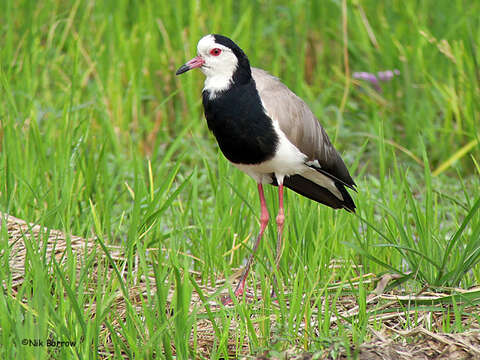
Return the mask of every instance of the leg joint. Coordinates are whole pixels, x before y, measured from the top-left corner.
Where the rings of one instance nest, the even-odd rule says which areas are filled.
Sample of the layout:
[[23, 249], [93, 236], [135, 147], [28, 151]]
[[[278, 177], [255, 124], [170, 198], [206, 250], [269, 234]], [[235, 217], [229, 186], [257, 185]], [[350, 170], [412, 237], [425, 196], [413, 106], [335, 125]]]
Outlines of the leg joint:
[[260, 218], [261, 223], [263, 224], [267, 224], [269, 220], [270, 217], [268, 211], [263, 212], [263, 210]]
[[279, 213], [276, 218], [276, 222], [278, 226], [283, 226], [285, 221], [285, 217], [283, 213]]

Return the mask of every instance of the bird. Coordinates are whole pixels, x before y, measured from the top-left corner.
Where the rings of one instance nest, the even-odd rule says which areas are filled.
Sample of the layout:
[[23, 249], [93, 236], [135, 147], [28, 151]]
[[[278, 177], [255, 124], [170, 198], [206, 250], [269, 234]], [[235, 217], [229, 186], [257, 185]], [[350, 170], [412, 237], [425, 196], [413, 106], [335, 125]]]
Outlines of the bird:
[[[339, 153], [332, 144], [326, 132], [307, 104], [276, 77], [261, 69], [252, 67], [246, 54], [233, 40], [221, 34], [208, 34], [200, 39], [197, 45], [197, 56], [178, 68], [176, 76], [198, 67], [205, 76], [202, 98], [205, 117], [209, 129], [215, 137], [223, 155], [237, 168], [256, 180], [260, 201], [260, 230], [255, 240], [252, 250], [233, 295], [238, 298], [243, 296], [247, 277], [255, 255], [270, 218], [264, 193], [264, 185], [278, 186], [279, 209], [276, 217], [277, 233], [275, 264], [278, 268], [281, 255], [283, 233], [285, 221], [284, 198], [284, 187], [314, 201], [335, 209], [344, 209], [354, 214], [356, 206], [347, 189], [356, 191], [356, 185]], [[225, 305], [233, 303], [231, 297], [227, 296], [221, 301]]]

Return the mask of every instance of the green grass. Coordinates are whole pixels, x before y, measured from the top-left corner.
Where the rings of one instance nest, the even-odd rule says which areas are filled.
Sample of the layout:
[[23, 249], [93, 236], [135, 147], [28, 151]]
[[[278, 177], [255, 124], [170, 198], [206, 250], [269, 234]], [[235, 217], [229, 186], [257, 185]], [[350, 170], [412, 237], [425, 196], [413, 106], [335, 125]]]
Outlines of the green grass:
[[[0, 298], [0, 358], [94, 358], [107, 341], [114, 343], [110, 358], [174, 357], [170, 344], [176, 345], [178, 359], [198, 353], [198, 322], [207, 318], [214, 324], [213, 359], [227, 356], [228, 326], [235, 318], [239, 325], [235, 337], [247, 336], [251, 355], [267, 350], [281, 352], [290, 347], [314, 351], [367, 342], [369, 321], [366, 297], [373, 285], [348, 283], [351, 277], [392, 272], [405, 276], [391, 285], [412, 293], [424, 288], [471, 287], [480, 283], [480, 217], [479, 206], [480, 144], [480, 52], [477, 41], [480, 37], [480, 3], [469, 1], [393, 1], [380, 4], [375, 1], [346, 1], [347, 13], [342, 12], [341, 1], [208, 1], [156, 2], [104, 1], [0, 1], [0, 210], [20, 218], [83, 237], [94, 237], [103, 250], [83, 257], [80, 262], [68, 250], [65, 262], [46, 261], [41, 241], [28, 241], [24, 283], [17, 289], [12, 288], [7, 230], [2, 226], [0, 242], [0, 276], [4, 289]], [[261, 284], [261, 304], [240, 303], [233, 308], [210, 312], [206, 296], [204, 304], [189, 311], [192, 292], [239, 267], [250, 252], [258, 227], [259, 206], [254, 181], [233, 168], [220, 153], [203, 120], [200, 94], [204, 77], [198, 72], [175, 78], [176, 68], [195, 55], [198, 38], [212, 31], [230, 36], [246, 51], [252, 64], [270, 71], [306, 100], [343, 156], [358, 185], [357, 215], [328, 209], [292, 193], [286, 193], [285, 247], [278, 277], [286, 295], [280, 294], [277, 307], [269, 297], [276, 236], [274, 222], [268, 227], [250, 279]], [[349, 80], [353, 71], [379, 71], [398, 68], [401, 74], [376, 92], [367, 83]], [[329, 318], [339, 314], [338, 298], [345, 293], [354, 297], [361, 311], [336, 327]], [[127, 296], [141, 276], [150, 276], [139, 313]], [[23, 346], [21, 339], [76, 340], [76, 346], [59, 348]], [[457, 320], [444, 325], [445, 331], [461, 331], [462, 305], [447, 309]], [[265, 191], [271, 215], [276, 214], [277, 198], [275, 187]], [[126, 261], [116, 261], [109, 255], [108, 245], [120, 245]], [[117, 291], [127, 299], [122, 320], [114, 299]], [[344, 260], [344, 266], [332, 270], [331, 260]], [[343, 288], [331, 288], [334, 280], [348, 284]], [[94, 267], [98, 254], [107, 258]], [[104, 328], [112, 330], [111, 340], [105, 337]], [[342, 33], [344, 15], [347, 21], [347, 34]], [[167, 295], [171, 288], [176, 289], [172, 301]], [[190, 269], [200, 272], [198, 278], [188, 273]], [[231, 253], [232, 243], [243, 245]], [[113, 277], [105, 270], [115, 265]], [[348, 49], [348, 69], [343, 59]], [[85, 309], [95, 306], [93, 314]]]

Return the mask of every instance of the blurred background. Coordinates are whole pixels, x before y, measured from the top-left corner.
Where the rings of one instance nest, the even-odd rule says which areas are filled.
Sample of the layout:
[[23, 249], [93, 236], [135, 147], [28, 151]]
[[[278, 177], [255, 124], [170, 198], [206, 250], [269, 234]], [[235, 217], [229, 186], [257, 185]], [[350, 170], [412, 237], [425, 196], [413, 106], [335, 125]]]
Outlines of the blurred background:
[[[84, 237], [102, 236], [106, 243], [123, 246], [128, 265], [140, 253], [149, 262], [199, 271], [202, 283], [231, 273], [248, 254], [251, 239], [258, 229], [256, 188], [253, 181], [230, 166], [219, 151], [202, 115], [201, 94], [204, 77], [198, 70], [176, 78], [175, 70], [196, 54], [196, 43], [205, 34], [218, 33], [231, 37], [247, 54], [253, 66], [263, 68], [281, 79], [311, 107], [345, 161], [358, 186], [357, 202], [358, 216], [327, 209], [291, 193], [287, 194], [287, 240], [281, 265], [285, 286], [303, 271], [315, 271], [306, 275], [312, 288], [349, 275], [352, 267], [332, 273], [329, 263], [336, 259], [352, 261], [363, 273], [393, 271], [413, 280], [412, 287], [428, 284], [470, 287], [479, 280], [480, 217], [477, 212], [480, 168], [480, 47], [480, 1], [426, 1], [324, 0], [273, 1], [247, 0], [116, 1], [5, 0], [0, 2], [0, 210], [23, 219]], [[276, 234], [272, 225], [259, 255], [258, 276], [268, 276]], [[266, 196], [275, 204], [277, 194], [270, 188]]]
[[[201, 107], [202, 74], [197, 71], [180, 78], [174, 74], [178, 67], [196, 54], [196, 42], [207, 33], [220, 33], [232, 38], [244, 49], [253, 65], [267, 70], [280, 78], [310, 106], [353, 172], [362, 192], [385, 204], [388, 200], [385, 182], [390, 178], [392, 189], [403, 182], [399, 177], [391, 178], [393, 173], [405, 173], [414, 193], [425, 193], [424, 167], [431, 171], [430, 189], [446, 196], [472, 197], [477, 190], [480, 158], [478, 127], [480, 89], [478, 60], [480, 31], [477, 2], [397, 1], [201, 1], [62, 1], [48, 0], [40, 2], [7, 0], [0, 3], [1, 35], [1, 83], [0, 112], [1, 126], [0, 207], [11, 214], [84, 235], [90, 231], [90, 200], [98, 207], [103, 232], [123, 239], [130, 226], [123, 221], [132, 215], [131, 189], [136, 178], [145, 180], [138, 190], [149, 194], [149, 178], [162, 178], [175, 171], [171, 186], [175, 187], [195, 170], [195, 179], [217, 172], [216, 161], [228, 167], [207, 129]], [[217, 185], [204, 179], [198, 182], [198, 198], [211, 200]], [[390, 81], [382, 81], [378, 72], [395, 71]], [[235, 170], [228, 168], [228, 177], [237, 176]], [[249, 182], [246, 177], [240, 176], [236, 182]], [[251, 193], [249, 184], [241, 192]]]

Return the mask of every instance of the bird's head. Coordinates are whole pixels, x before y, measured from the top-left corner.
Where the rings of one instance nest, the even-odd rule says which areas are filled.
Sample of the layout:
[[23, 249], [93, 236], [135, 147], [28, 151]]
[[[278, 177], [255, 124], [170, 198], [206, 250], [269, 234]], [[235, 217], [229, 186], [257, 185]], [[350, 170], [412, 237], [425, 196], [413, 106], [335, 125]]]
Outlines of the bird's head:
[[251, 77], [251, 71], [248, 59], [243, 50], [230, 39], [224, 36], [216, 34], [205, 35], [198, 43], [197, 48], [197, 56], [183, 65], [176, 71], [176, 76], [198, 67], [206, 75], [205, 88], [203, 89], [215, 92], [227, 89], [233, 83], [241, 82]]

